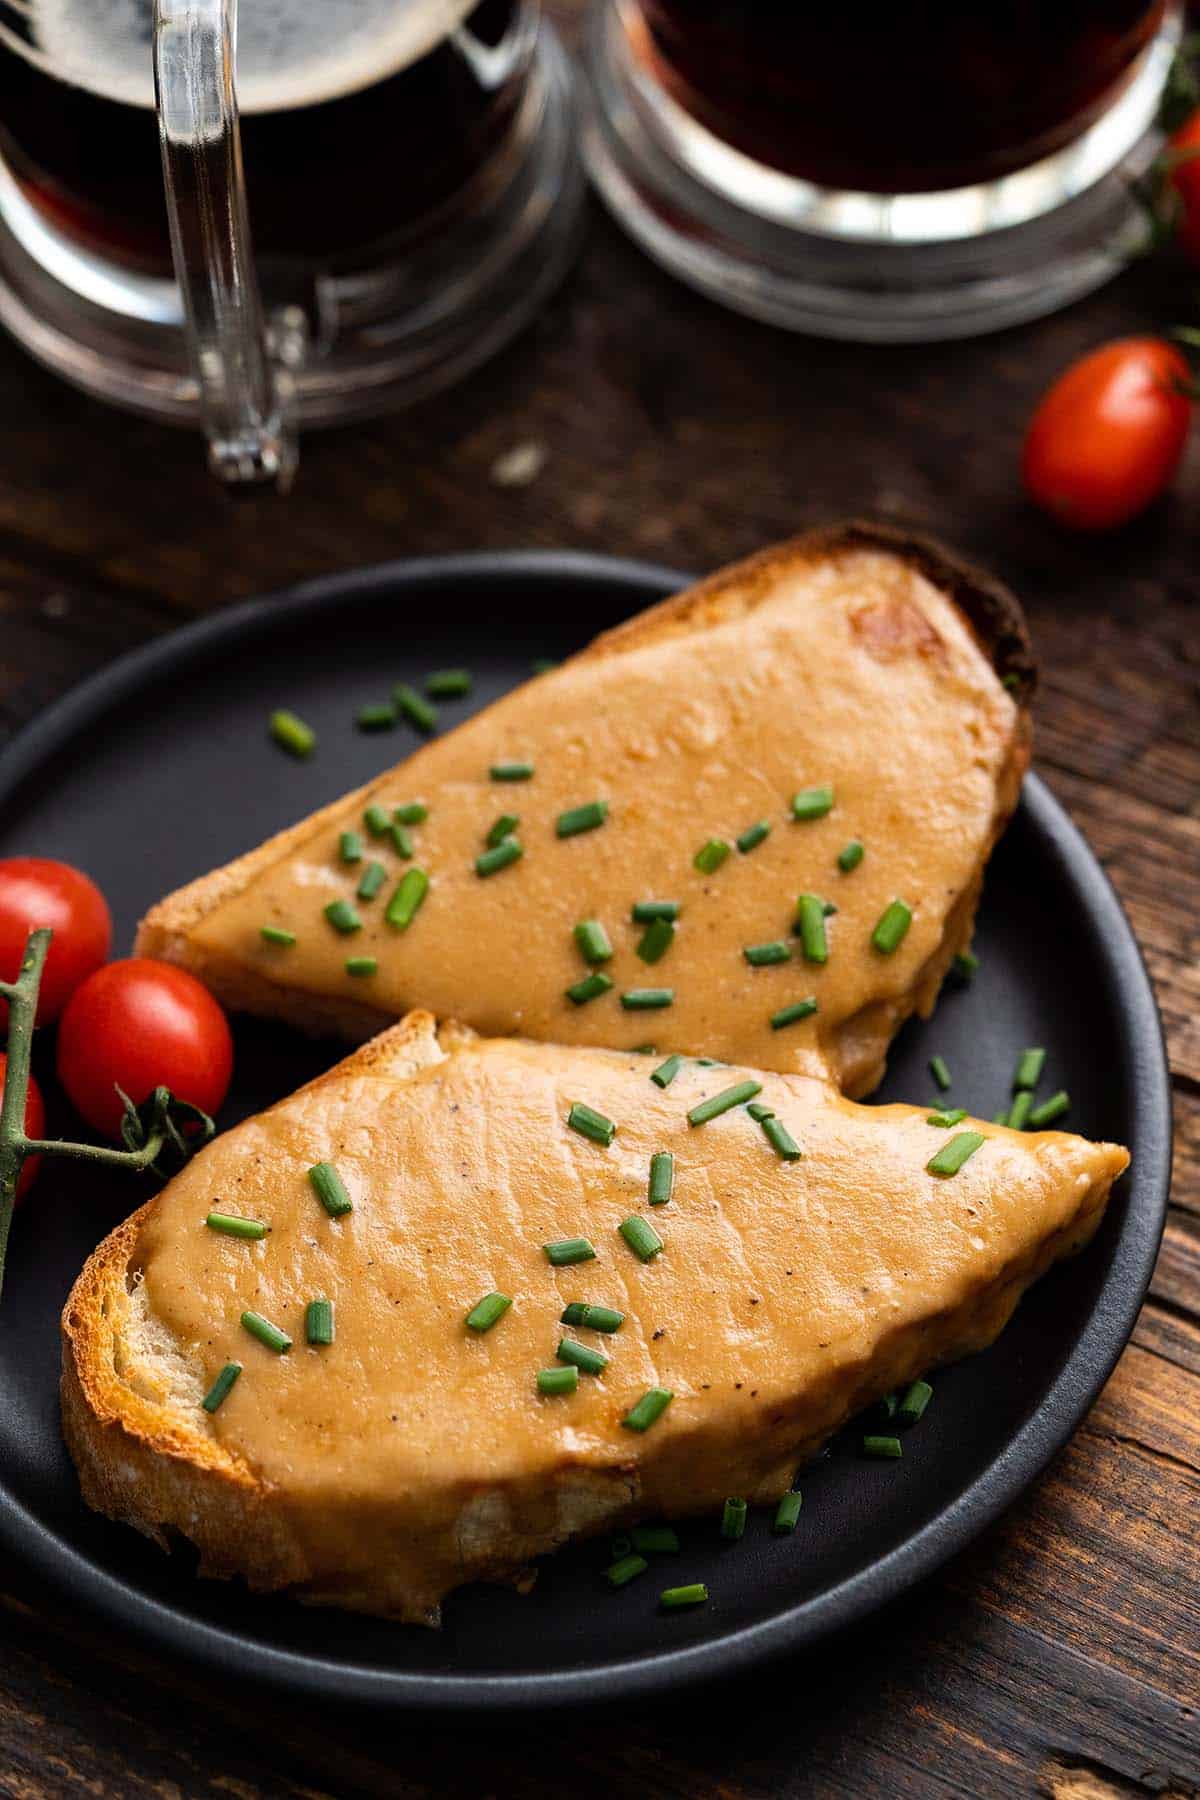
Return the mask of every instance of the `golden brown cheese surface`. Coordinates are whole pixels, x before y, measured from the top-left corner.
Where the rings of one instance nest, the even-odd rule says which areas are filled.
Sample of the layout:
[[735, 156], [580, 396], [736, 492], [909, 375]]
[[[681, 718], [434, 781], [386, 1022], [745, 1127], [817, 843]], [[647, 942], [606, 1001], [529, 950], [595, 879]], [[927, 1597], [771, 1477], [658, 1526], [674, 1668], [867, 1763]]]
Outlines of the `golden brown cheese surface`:
[[[781, 1162], [744, 1108], [693, 1129], [687, 1110], [747, 1072], [688, 1063], [665, 1092], [651, 1082], [649, 1057], [497, 1041], [469, 1044], [407, 1081], [337, 1073], [221, 1137], [167, 1187], [145, 1228], [141, 1260], [150, 1308], [212, 1380], [228, 1359], [244, 1363], [244, 1374], [207, 1427], [266, 1483], [278, 1483], [315, 1544], [335, 1544], [341, 1515], [367, 1536], [372, 1515], [394, 1519], [409, 1502], [440, 1524], [453, 1520], [453, 1497], [524, 1481], [541, 1493], [562, 1469], [627, 1470], [650, 1452], [641, 1493], [671, 1511], [717, 1502], [732, 1469], [744, 1475], [746, 1493], [800, 1442], [827, 1430], [891, 1341], [920, 1329], [922, 1367], [937, 1360], [945, 1318], [991, 1294], [1077, 1217], [1084, 1196], [1125, 1166], [1125, 1152], [1056, 1133], [1022, 1135], [982, 1124], [987, 1141], [955, 1178], [938, 1179], [924, 1165], [950, 1133], [928, 1126], [924, 1109], [858, 1106], [807, 1077], [765, 1076], [763, 1095], [803, 1147], [803, 1161]], [[577, 1332], [612, 1358], [602, 1378], [581, 1375], [575, 1396], [540, 1398], [535, 1371], [554, 1364], [562, 1306], [579, 1298], [619, 1308], [628, 1316], [614, 1336]], [[330, 1220], [308, 1184], [309, 1167], [332, 1160], [354, 1201], [350, 1215]], [[621, 1428], [623, 1414], [653, 1384], [674, 1390], [670, 1411], [644, 1439]], [[572, 1102], [585, 1101], [619, 1125], [607, 1150], [566, 1128]], [[304, 1344], [304, 1304], [317, 1295], [334, 1302], [336, 1342], [319, 1350]], [[666, 1248], [643, 1265], [616, 1230], [631, 1212], [651, 1219]], [[674, 1199], [652, 1210], [646, 1200], [649, 1157], [661, 1149], [676, 1156]], [[269, 1222], [269, 1236], [254, 1244], [205, 1228], [210, 1207]], [[466, 1311], [492, 1289], [513, 1296], [512, 1309], [483, 1337], [465, 1329]], [[265, 1315], [295, 1340], [282, 1357], [252, 1339], [238, 1321], [246, 1307]], [[552, 1269], [542, 1244], [573, 1235], [592, 1240], [595, 1261]], [[436, 1595], [451, 1582], [427, 1541], [417, 1562]], [[980, 1342], [1002, 1325], [1012, 1296], [996, 1318], [983, 1314]]]
[[[861, 551], [796, 571], [745, 616], [625, 649], [586, 655], [516, 692], [380, 779], [370, 797], [389, 809], [420, 797], [431, 810], [411, 836], [431, 889], [409, 930], [388, 927], [384, 907], [408, 864], [366, 834], [366, 855], [386, 864], [387, 882], [377, 900], [355, 903], [363, 928], [343, 937], [322, 916], [327, 902], [353, 897], [360, 870], [338, 860], [339, 832], [362, 827], [360, 801], [329, 821], [196, 927], [195, 943], [294, 989], [351, 996], [396, 1015], [415, 1003], [489, 1034], [518, 1034], [552, 1042], [634, 1046], [645, 1041], [774, 1068], [832, 1074], [858, 1093], [877, 1079], [890, 1026], [881, 1024], [857, 1065], [838, 1033], [868, 1007], [912, 994], [932, 958], [965, 940], [981, 862], [1015, 797], [1018, 714], [953, 605], [924, 578], [892, 557]], [[790, 937], [800, 891], [834, 901], [824, 967], [795, 958], [775, 967], [748, 967], [743, 946]], [[564, 992], [588, 972], [571, 933], [586, 918], [600, 919], [613, 943], [612, 992], [579, 1007]], [[638, 959], [631, 904], [650, 897], [678, 901], [682, 909], [673, 945], [653, 967]], [[502, 813], [518, 813], [523, 860], [484, 880], [474, 870], [488, 830]], [[696, 851], [711, 837], [730, 842], [761, 818], [772, 824], [767, 840], [706, 876], [692, 866]], [[870, 947], [875, 922], [897, 896], [913, 908], [913, 927], [889, 958]], [[609, 819], [600, 829], [559, 840], [554, 823], [562, 811], [603, 798]], [[811, 823], [791, 819], [790, 799], [799, 789], [832, 785], [834, 810]], [[650, 985], [674, 990], [669, 1010], [623, 1013], [620, 992]], [[770, 1015], [808, 995], [819, 1001], [814, 1019], [775, 1032]], [[493, 763], [532, 759], [534, 778], [508, 785], [488, 779]], [[842, 874], [835, 859], [853, 837], [866, 846], [860, 867]], [[345, 973], [348, 956], [375, 957], [378, 972], [365, 980]], [[262, 943], [264, 923], [295, 932], [293, 949]]]

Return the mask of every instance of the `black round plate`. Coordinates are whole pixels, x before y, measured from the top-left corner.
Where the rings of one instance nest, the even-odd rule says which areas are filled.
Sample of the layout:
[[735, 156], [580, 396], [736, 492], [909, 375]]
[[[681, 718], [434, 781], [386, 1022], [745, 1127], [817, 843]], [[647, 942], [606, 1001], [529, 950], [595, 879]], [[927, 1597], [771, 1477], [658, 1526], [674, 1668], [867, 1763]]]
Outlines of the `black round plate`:
[[[616, 1594], [601, 1582], [607, 1543], [584, 1544], [545, 1560], [531, 1596], [477, 1585], [451, 1598], [441, 1633], [251, 1596], [239, 1585], [196, 1581], [186, 1556], [171, 1557], [84, 1509], [57, 1427], [58, 1312], [84, 1257], [134, 1201], [132, 1185], [51, 1166], [15, 1226], [0, 1320], [0, 1542], [119, 1628], [151, 1640], [160, 1651], [306, 1695], [451, 1708], [506, 1708], [652, 1692], [699, 1676], [734, 1673], [769, 1653], [804, 1646], [894, 1596], [964, 1544], [1022, 1491], [1077, 1425], [1126, 1343], [1149, 1279], [1163, 1222], [1169, 1166], [1169, 1091], [1158, 1018], [1137, 946], [1101, 869], [1046, 787], [1033, 778], [989, 872], [977, 943], [983, 966], [970, 987], [945, 993], [933, 1022], [901, 1033], [880, 1098], [929, 1099], [928, 1056], [945, 1055], [955, 1078], [950, 1098], [988, 1116], [1005, 1101], [1017, 1048], [1048, 1045], [1047, 1083], [1072, 1091], [1071, 1127], [1131, 1145], [1134, 1161], [1091, 1248], [1037, 1286], [993, 1349], [936, 1376], [936, 1398], [899, 1464], [862, 1463], [846, 1441], [805, 1472], [803, 1512], [794, 1538], [773, 1539], [768, 1516], [755, 1516], [741, 1545], [721, 1547], [708, 1519], [683, 1526], [683, 1552]], [[395, 680], [462, 663], [475, 670], [475, 693], [443, 711], [449, 724], [525, 678], [536, 656], [558, 656], [685, 581], [671, 571], [586, 556], [530, 553], [412, 562], [328, 579], [224, 612], [127, 656], [67, 696], [0, 755], [0, 855], [39, 852], [84, 866], [111, 897], [122, 948], [147, 904], [365, 779], [406, 750], [404, 733], [382, 739], [355, 732], [354, 712]], [[224, 1126], [285, 1094], [342, 1054], [267, 1023], [239, 1023], [237, 1075]], [[289, 761], [266, 738], [267, 712], [291, 704], [320, 731], [312, 763]], [[694, 1578], [709, 1582], [711, 1605], [687, 1614], [659, 1615], [657, 1589]]]

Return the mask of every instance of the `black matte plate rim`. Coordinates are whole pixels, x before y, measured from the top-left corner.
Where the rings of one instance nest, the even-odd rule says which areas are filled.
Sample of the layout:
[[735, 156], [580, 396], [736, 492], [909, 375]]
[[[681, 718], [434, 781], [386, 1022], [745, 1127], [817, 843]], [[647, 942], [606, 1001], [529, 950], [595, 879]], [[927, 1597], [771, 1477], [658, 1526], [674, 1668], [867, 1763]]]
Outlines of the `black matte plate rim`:
[[[1115, 893], [1083, 837], [1039, 777], [1029, 776], [1022, 801], [1050, 854], [1072, 870], [1119, 972], [1129, 1045], [1138, 1078], [1132, 1108], [1138, 1179], [1130, 1184], [1111, 1270], [1097, 1304], [1041, 1406], [975, 1481], [903, 1544], [838, 1585], [772, 1618], [689, 1646], [619, 1662], [534, 1676], [412, 1674], [272, 1650], [157, 1601], [99, 1566], [34, 1517], [13, 1494], [0, 1469], [0, 1544], [81, 1606], [166, 1653], [221, 1675], [258, 1681], [296, 1698], [435, 1710], [504, 1712], [648, 1696], [704, 1679], [734, 1677], [770, 1656], [802, 1650], [894, 1599], [961, 1549], [1010, 1505], [1071, 1436], [1105, 1384], [1132, 1332], [1152, 1275], [1165, 1220], [1172, 1142], [1170, 1082], [1161, 1026], [1145, 964]], [[9, 796], [50, 757], [151, 681], [178, 675], [216, 647], [231, 650], [356, 596], [387, 590], [485, 587], [497, 577], [628, 588], [633, 605], [686, 585], [689, 577], [658, 565], [575, 552], [519, 551], [412, 559], [319, 578], [275, 595], [240, 603], [131, 651], [80, 684], [31, 723], [0, 755], [0, 797]]]

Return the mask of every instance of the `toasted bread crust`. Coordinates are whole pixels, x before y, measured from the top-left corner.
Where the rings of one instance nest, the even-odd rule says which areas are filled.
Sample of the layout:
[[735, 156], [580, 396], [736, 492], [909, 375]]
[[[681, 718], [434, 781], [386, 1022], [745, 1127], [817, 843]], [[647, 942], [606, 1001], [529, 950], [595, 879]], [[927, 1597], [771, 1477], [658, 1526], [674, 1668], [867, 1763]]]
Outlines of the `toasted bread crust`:
[[[971, 566], [933, 539], [892, 526], [853, 519], [813, 529], [757, 553], [660, 602], [601, 635], [575, 655], [574, 661], [591, 661], [751, 613], [789, 571], [812, 560], [868, 549], [896, 556], [921, 573], [954, 602], [1000, 678], [1009, 678], [1021, 714], [1012, 759], [1002, 778], [990, 851], [1015, 807], [1030, 755], [1029, 705], [1035, 685], [1034, 660], [1021, 605], [1004, 585]], [[287, 828], [243, 856], [167, 896], [149, 911], [138, 928], [134, 953], [174, 962], [195, 974], [228, 1009], [275, 1017], [311, 1035], [335, 1034], [357, 1043], [384, 1029], [395, 1017], [352, 995], [318, 995], [277, 984], [268, 976], [193, 940], [196, 927], [217, 908], [246, 890], [262, 871], [291, 854], [350, 801], [365, 799], [372, 787], [363, 787]], [[907, 1008], [894, 1007], [895, 1029], [913, 1009], [926, 1016], [955, 953], [969, 944], [974, 914], [974, 898], [946, 937], [933, 964], [923, 971]], [[869, 1092], [883, 1073], [878, 1064], [846, 1090], [856, 1096]]]

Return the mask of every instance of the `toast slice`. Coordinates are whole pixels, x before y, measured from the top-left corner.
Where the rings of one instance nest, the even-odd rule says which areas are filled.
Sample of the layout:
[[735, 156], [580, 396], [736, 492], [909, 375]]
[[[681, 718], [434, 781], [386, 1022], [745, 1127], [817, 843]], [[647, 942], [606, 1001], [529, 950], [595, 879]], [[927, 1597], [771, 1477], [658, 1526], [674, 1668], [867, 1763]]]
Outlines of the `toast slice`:
[[[926, 1167], [951, 1136], [918, 1108], [858, 1106], [816, 1079], [685, 1062], [665, 1088], [650, 1080], [655, 1060], [634, 1054], [478, 1037], [415, 1013], [304, 1089], [218, 1139], [95, 1251], [64, 1311], [63, 1423], [88, 1504], [167, 1546], [181, 1536], [200, 1548], [202, 1573], [405, 1620], [436, 1623], [443, 1594], [470, 1579], [519, 1580], [530, 1559], [569, 1540], [653, 1516], [716, 1511], [729, 1493], [769, 1502], [789, 1488], [797, 1462], [861, 1408], [940, 1363], [991, 1343], [1029, 1283], [1092, 1236], [1127, 1152], [1057, 1132], [1029, 1134], [968, 1120], [983, 1142], [953, 1176]], [[803, 1153], [784, 1161], [744, 1104], [692, 1125], [696, 1105], [743, 1080], [754, 1085]], [[569, 1395], [543, 1396], [535, 1382], [565, 1334], [609, 1359]], [[329, 1218], [307, 1178], [318, 1161], [335, 1165], [353, 1208]], [[575, 1300], [617, 1308], [624, 1320], [612, 1334], [558, 1323]], [[250, 1243], [205, 1227], [210, 1208], [269, 1223], [266, 1238]], [[305, 1342], [306, 1303], [318, 1295], [333, 1302], [334, 1342], [313, 1348]], [[607, 1146], [569, 1128], [568, 1110], [581, 1101], [617, 1126]], [[653, 1226], [664, 1248], [643, 1263], [617, 1229], [630, 1214]], [[465, 1314], [491, 1291], [511, 1296], [512, 1307], [484, 1334], [467, 1328]], [[647, 1204], [649, 1158], [665, 1150], [675, 1158], [670, 1201]], [[674, 1395], [657, 1422], [641, 1433], [622, 1423], [649, 1389]], [[294, 1340], [284, 1355], [263, 1346], [239, 1322], [250, 1308]], [[553, 1267], [543, 1246], [568, 1238], [590, 1239], [594, 1259]], [[244, 1370], [215, 1413], [199, 1404], [227, 1362]]]
[[[559, 669], [528, 683], [365, 787], [158, 903], [140, 926], [137, 951], [187, 966], [229, 1006], [361, 1039], [416, 1005], [491, 1035], [517, 1034], [549, 1042], [664, 1047], [831, 1078], [856, 1097], [879, 1082], [891, 1036], [913, 1009], [928, 1015], [952, 957], [968, 944], [986, 858], [1015, 805], [1030, 752], [1027, 708], [1033, 677], [1021, 611], [1010, 594], [925, 541], [859, 523], [815, 531], [750, 558], [609, 632]], [[430, 810], [411, 830], [412, 860], [363, 824], [368, 805], [391, 811], [419, 798]], [[831, 903], [822, 962], [792, 934], [801, 892]], [[492, 826], [511, 813], [521, 857], [489, 875], [476, 870]], [[676, 902], [679, 919], [647, 945], [631, 908], [650, 899]], [[911, 927], [891, 954], [875, 947], [874, 928], [894, 900], [911, 909]], [[585, 919], [603, 924], [613, 954], [590, 972], [573, 931]], [[404, 875], [418, 867], [430, 888], [410, 922], [388, 905]], [[608, 809], [600, 827], [563, 836], [563, 815], [597, 800]], [[765, 942], [787, 945], [788, 960], [753, 967], [743, 951]], [[386, 882], [372, 900], [355, 897], [366, 863], [379, 862]], [[496, 765], [528, 762], [533, 776], [517, 783], [489, 779]], [[344, 934], [323, 913], [339, 899], [360, 923]], [[364, 840], [363, 858], [347, 864], [339, 846], [348, 829]], [[776, 1016], [810, 998], [816, 1008], [780, 1027]], [[864, 845], [860, 864], [843, 867], [838, 857], [852, 842]], [[263, 925], [294, 934], [292, 945], [263, 941]], [[645, 988], [665, 1004], [646, 1012]]]

